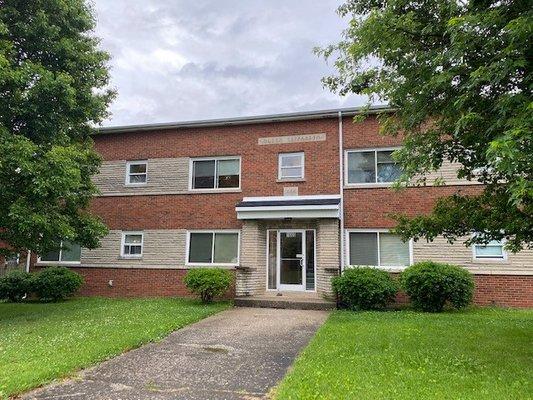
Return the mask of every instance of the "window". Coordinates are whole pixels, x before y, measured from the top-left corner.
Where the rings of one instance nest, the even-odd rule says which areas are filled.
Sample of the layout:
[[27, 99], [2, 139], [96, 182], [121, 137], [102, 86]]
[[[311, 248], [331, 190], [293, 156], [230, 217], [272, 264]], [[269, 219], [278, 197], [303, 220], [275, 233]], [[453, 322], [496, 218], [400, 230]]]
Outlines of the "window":
[[503, 247], [502, 241], [493, 240], [485, 244], [473, 244], [474, 259], [482, 260], [485, 259], [493, 259], [506, 260], [506, 253]]
[[349, 265], [386, 267], [400, 267], [407, 266], [411, 264], [410, 242], [403, 242], [399, 236], [386, 232], [357, 231], [359, 232], [348, 231], [348, 239]]
[[5, 256], [5, 260], [4, 261], [5, 267], [11, 268], [16, 267], [19, 265], [20, 258], [20, 254], [19, 253], [15, 253], [8, 256]]
[[39, 262], [44, 263], [64, 263], [79, 264], [81, 257], [81, 249], [80, 245], [66, 241], [62, 241], [59, 249], [51, 251], [43, 255], [39, 258]]
[[126, 185], [143, 185], [147, 183], [147, 161], [129, 161], [126, 165]]
[[188, 255], [187, 264], [205, 264], [228, 265], [237, 265], [239, 261], [239, 233], [234, 231], [203, 231], [199, 232], [188, 232]]
[[121, 256], [129, 258], [137, 258], [142, 257], [143, 251], [143, 232], [123, 232], [122, 235]]
[[304, 152], [298, 153], [283, 153], [279, 154], [278, 165], [279, 163], [278, 179], [281, 180], [304, 179], [304, 165], [305, 161]]
[[402, 172], [400, 165], [395, 162], [392, 157], [393, 149], [380, 150], [347, 151], [347, 161], [346, 184], [377, 184], [393, 182], [399, 178]]
[[232, 157], [218, 157], [220, 158], [200, 159], [196, 159], [192, 160], [192, 166], [191, 189], [221, 189], [240, 188], [240, 158]]

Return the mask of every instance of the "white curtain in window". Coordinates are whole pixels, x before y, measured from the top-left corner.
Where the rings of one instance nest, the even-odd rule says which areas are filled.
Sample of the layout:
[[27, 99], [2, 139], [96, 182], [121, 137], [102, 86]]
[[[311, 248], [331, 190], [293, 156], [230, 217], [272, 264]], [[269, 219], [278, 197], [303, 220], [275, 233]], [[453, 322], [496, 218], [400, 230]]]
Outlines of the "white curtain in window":
[[238, 259], [238, 234], [234, 233], [215, 233], [214, 256], [214, 263], [236, 263]]
[[399, 236], [388, 233], [379, 233], [380, 247], [380, 266], [405, 266], [409, 265], [410, 258], [409, 251], [409, 242], [403, 242]]

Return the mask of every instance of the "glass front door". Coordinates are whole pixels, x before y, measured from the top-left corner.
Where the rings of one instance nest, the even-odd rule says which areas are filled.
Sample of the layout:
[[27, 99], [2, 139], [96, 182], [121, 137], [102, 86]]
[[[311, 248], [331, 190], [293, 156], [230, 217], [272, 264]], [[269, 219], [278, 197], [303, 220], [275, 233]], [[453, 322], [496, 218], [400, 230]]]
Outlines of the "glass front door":
[[279, 237], [278, 244], [278, 273], [277, 275], [279, 280], [278, 285], [278, 290], [305, 290], [304, 283], [304, 273], [306, 262], [305, 230], [278, 230]]

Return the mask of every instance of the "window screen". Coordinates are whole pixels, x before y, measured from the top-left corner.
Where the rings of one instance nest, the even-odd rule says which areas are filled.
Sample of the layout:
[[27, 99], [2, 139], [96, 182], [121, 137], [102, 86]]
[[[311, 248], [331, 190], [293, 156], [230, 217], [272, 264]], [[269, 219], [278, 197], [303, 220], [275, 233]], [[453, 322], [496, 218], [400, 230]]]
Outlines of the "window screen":
[[189, 262], [204, 263], [212, 263], [212, 247], [213, 233], [190, 233]]
[[215, 160], [207, 160], [205, 161], [194, 161], [193, 166], [193, 188], [197, 189], [200, 188], [215, 188]]
[[350, 254], [350, 265], [358, 265], [365, 266], [363, 265], [378, 266], [377, 233], [350, 233], [350, 244], [349, 248]]
[[238, 233], [231, 232], [213, 232], [191, 232], [189, 238], [189, 254], [188, 263], [221, 264], [234, 264], [238, 263], [239, 257], [239, 237]]
[[214, 263], [236, 263], [238, 259], [238, 235], [233, 233], [215, 233], [214, 258]]
[[214, 158], [209, 160], [194, 160], [193, 163], [192, 181], [191, 186], [194, 189], [206, 189], [229, 188], [238, 188], [240, 185], [240, 159], [236, 158], [232, 159], [218, 159]]
[[399, 236], [388, 233], [379, 233], [380, 247], [380, 266], [405, 266], [409, 265], [410, 259], [409, 248], [409, 244], [402, 241]]
[[410, 253], [409, 242], [403, 242], [399, 236], [385, 232], [350, 232], [349, 237], [349, 261], [350, 265], [365, 266], [376, 266], [391, 267], [408, 266], [410, 263]]

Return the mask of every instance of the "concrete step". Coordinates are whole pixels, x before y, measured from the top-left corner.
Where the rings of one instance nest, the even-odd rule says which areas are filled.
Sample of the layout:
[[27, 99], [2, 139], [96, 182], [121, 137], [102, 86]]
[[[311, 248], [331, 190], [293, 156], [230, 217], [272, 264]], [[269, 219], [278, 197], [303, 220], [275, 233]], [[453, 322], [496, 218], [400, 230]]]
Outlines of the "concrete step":
[[234, 302], [235, 306], [240, 307], [272, 308], [285, 309], [317, 310], [332, 310], [336, 308], [336, 303], [334, 302], [319, 298], [295, 298], [271, 297], [273, 296], [263, 297], [250, 296], [248, 297], [235, 297]]

